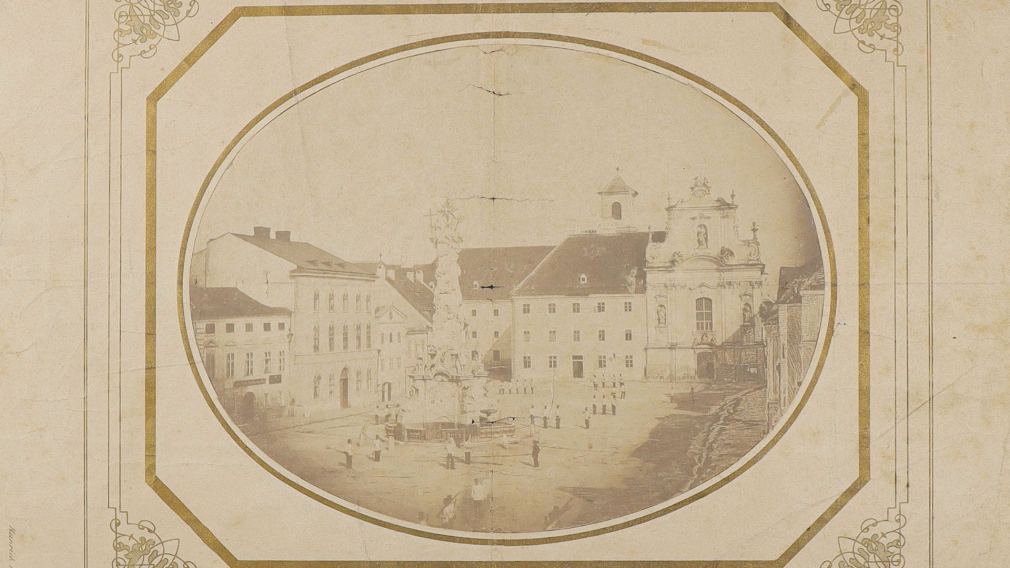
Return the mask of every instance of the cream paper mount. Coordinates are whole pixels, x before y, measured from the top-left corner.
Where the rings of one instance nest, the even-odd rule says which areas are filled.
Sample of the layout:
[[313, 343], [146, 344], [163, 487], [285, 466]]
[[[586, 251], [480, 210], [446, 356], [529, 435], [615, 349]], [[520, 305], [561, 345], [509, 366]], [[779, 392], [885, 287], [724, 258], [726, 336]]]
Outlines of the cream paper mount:
[[555, 3], [242, 6], [128, 0], [115, 5], [113, 42], [95, 40], [88, 66], [95, 100], [108, 103], [108, 115], [90, 114], [109, 161], [90, 180], [91, 201], [108, 207], [103, 238], [90, 241], [91, 301], [107, 310], [106, 330], [89, 344], [88, 463], [107, 491], [107, 503], [88, 503], [112, 533], [92, 533], [87, 561], [125, 566], [322, 566], [486, 562], [618, 564], [651, 561], [678, 566], [926, 566], [930, 539], [929, 414], [909, 414], [930, 401], [925, 294], [904, 284], [929, 272], [925, 190], [915, 173], [922, 165], [907, 78], [924, 67], [904, 30], [923, 24], [926, 14], [904, 12], [900, 2]]

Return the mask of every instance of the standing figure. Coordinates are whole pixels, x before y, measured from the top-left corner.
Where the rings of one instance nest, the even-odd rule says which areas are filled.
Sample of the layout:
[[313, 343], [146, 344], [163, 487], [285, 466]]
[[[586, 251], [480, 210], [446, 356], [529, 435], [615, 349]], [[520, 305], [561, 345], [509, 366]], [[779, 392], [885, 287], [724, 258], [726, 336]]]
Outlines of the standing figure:
[[353, 455], [354, 448], [352, 439], [348, 437], [345, 447], [345, 465], [347, 469], [352, 469]]
[[381, 440], [379, 434], [376, 434], [373, 443], [373, 458], [375, 462], [380, 462], [381, 458], [381, 453], [382, 447]]
[[447, 440], [446, 447], [446, 465], [447, 469], [451, 470], [455, 469], [455, 443], [454, 439], [450, 436]]
[[555, 414], [555, 425], [556, 429], [560, 429], [561, 425], [560, 406], [561, 405], [556, 405]]
[[611, 414], [615, 416], [616, 416], [616, 402], [611, 401]]
[[464, 453], [464, 463], [468, 465], [471, 463], [471, 457], [472, 445], [468, 437], [463, 443]]
[[549, 406], [545, 404], [543, 412], [542, 419], [543, 428], [546, 429], [548, 428], [549, 410]]
[[536, 419], [535, 411], [536, 413], [535, 407], [531, 404], [529, 411], [530, 420], [530, 424], [531, 426], [535, 425], [535, 417]]
[[596, 396], [594, 393], [593, 397], [592, 408], [592, 413], [593, 415], [597, 414], [597, 403]]
[[540, 449], [539, 440], [534, 439], [532, 444], [532, 455], [533, 463], [534, 467], [539, 467], [539, 461]]
[[585, 429], [589, 430], [590, 426], [590, 416], [589, 407], [586, 407], [584, 411], [584, 419]]

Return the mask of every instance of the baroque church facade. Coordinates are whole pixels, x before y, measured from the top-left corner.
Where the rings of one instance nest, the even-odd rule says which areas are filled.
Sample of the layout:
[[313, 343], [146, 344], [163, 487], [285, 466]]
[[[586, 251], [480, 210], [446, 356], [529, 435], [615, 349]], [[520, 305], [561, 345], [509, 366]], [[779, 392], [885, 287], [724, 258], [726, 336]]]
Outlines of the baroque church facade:
[[735, 377], [740, 373], [761, 374], [763, 370], [763, 345], [760, 326], [755, 323], [757, 308], [764, 301], [765, 266], [762, 261], [756, 222], [749, 227], [750, 238], [741, 238], [734, 194], [730, 201], [714, 196], [707, 180], [696, 179], [690, 190], [690, 195], [676, 202], [668, 202], [666, 209], [666, 232], [660, 236], [654, 233], [646, 252], [645, 273], [647, 310], [648, 314], [646, 354], [646, 376], [652, 378], [671, 378], [696, 377], [700, 380]]

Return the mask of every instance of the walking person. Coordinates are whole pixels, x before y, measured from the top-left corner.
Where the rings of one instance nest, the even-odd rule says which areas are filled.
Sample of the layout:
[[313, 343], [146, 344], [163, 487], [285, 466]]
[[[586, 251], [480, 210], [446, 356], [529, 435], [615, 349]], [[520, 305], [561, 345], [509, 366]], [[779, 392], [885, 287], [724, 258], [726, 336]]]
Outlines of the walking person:
[[556, 405], [555, 414], [555, 428], [560, 430], [561, 424], [560, 405]]
[[455, 440], [451, 436], [447, 438], [446, 447], [446, 465], [447, 469], [451, 470], [455, 469]]
[[539, 463], [540, 447], [539, 440], [534, 439], [532, 444], [532, 455], [533, 463], [534, 467], [539, 468]]
[[373, 458], [376, 463], [381, 462], [381, 453], [382, 447], [381, 440], [379, 434], [376, 434], [373, 443]]
[[585, 428], [587, 431], [590, 427], [590, 416], [589, 407], [586, 407], [584, 411], [584, 420]]
[[471, 455], [472, 445], [468, 437], [463, 443], [464, 455], [464, 463], [468, 465], [471, 463]]
[[536, 414], [535, 406], [531, 404], [530, 408], [529, 409], [530, 421], [530, 425], [533, 426], [535, 425]]
[[443, 500], [443, 507], [439, 514], [439, 518], [443, 527], [448, 528], [450, 527], [455, 518], [455, 499], [453, 495], [447, 495]]
[[352, 439], [348, 437], [345, 447], [344, 451], [345, 455], [345, 465], [347, 469], [352, 469], [354, 447]]
[[592, 413], [593, 415], [597, 414], [597, 403], [596, 396], [594, 393], [593, 397], [592, 408]]

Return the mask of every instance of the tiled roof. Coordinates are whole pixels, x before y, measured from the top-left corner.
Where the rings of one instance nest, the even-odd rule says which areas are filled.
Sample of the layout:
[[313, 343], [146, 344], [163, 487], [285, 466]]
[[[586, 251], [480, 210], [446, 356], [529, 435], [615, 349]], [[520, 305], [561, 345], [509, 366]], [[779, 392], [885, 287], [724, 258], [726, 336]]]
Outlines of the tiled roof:
[[264, 250], [295, 264], [301, 271], [356, 275], [362, 276], [366, 275], [374, 277], [375, 272], [340, 258], [314, 245], [304, 242], [284, 240], [265, 236], [258, 236], [232, 233], [237, 237]]
[[190, 304], [192, 319], [196, 321], [230, 318], [273, 316], [288, 316], [291, 312], [287, 308], [267, 306], [255, 300], [234, 287], [212, 287], [208, 288], [193, 286], [190, 290]]
[[[660, 234], [644, 232], [629, 232], [613, 234], [584, 234], [570, 236], [554, 249], [528, 277], [515, 289], [514, 296], [584, 296], [592, 294], [614, 294], [645, 293], [645, 252], [651, 237], [658, 240], [664, 237]], [[585, 274], [585, 283], [581, 281]]]
[[387, 282], [416, 310], [426, 319], [430, 322], [433, 318], [434, 310], [434, 292], [422, 283], [409, 280], [406, 276], [405, 270], [397, 267], [395, 277], [391, 279], [387, 278]]
[[[470, 248], [461, 250], [459, 256], [460, 274], [459, 281], [463, 300], [507, 300], [511, 292], [552, 250], [554, 246], [516, 246], [510, 247]], [[479, 287], [474, 288], [475, 281]]]
[[629, 186], [620, 175], [616, 175], [602, 190], [596, 192], [601, 195], [620, 194], [630, 194], [633, 196], [637, 196], [638, 192]]
[[800, 302], [800, 290], [824, 290], [824, 273], [820, 262], [812, 262], [800, 267], [781, 267], [779, 274], [779, 281], [777, 303], [784, 304]]

